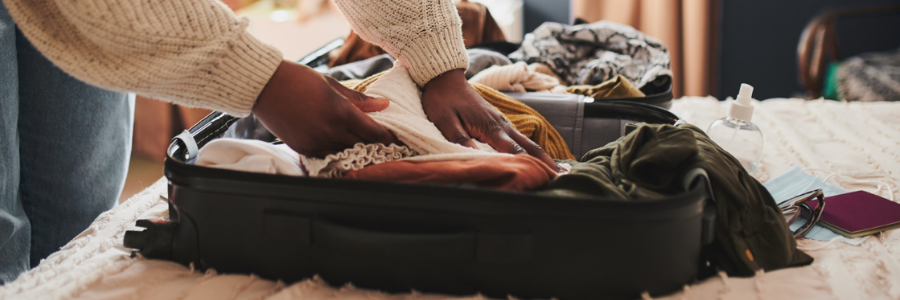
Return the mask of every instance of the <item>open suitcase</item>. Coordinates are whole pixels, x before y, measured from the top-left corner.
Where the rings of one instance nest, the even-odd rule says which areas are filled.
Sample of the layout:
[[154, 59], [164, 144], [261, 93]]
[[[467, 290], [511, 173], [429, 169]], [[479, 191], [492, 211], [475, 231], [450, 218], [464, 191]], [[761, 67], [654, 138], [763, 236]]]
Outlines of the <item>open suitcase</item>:
[[[173, 140], [164, 167], [169, 184], [170, 222], [137, 221], [145, 230], [127, 232], [124, 244], [146, 257], [170, 260], [224, 273], [255, 274], [264, 278], [292, 282], [318, 275], [334, 286], [350, 283], [359, 287], [394, 293], [415, 291], [456, 295], [482, 294], [491, 297], [582, 299], [635, 299], [643, 292], [660, 295], [672, 292], [695, 280], [706, 263], [701, 254], [703, 247], [712, 242], [715, 209], [706, 174], [701, 168], [684, 174], [684, 192], [662, 200], [614, 200], [599, 198], [570, 198], [550, 197], [528, 192], [515, 193], [465, 186], [403, 184], [269, 175], [200, 167], [189, 163], [203, 145], [227, 132], [230, 127], [243, 121], [216, 111]], [[633, 101], [594, 102], [584, 96], [527, 93], [511, 95], [540, 112], [556, 127], [576, 156], [619, 138], [628, 122], [677, 123], [679, 119], [665, 109]]]

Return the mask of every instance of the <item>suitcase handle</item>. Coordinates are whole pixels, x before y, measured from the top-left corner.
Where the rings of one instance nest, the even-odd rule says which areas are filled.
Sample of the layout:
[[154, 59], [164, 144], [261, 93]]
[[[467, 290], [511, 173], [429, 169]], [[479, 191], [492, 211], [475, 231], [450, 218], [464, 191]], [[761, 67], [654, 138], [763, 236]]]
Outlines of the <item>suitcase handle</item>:
[[322, 246], [334, 251], [349, 254], [388, 256], [401, 256], [411, 258], [427, 260], [473, 260], [480, 263], [491, 263], [510, 264], [526, 262], [531, 258], [534, 237], [530, 234], [458, 232], [454, 233], [404, 233], [377, 231], [349, 227], [321, 220], [313, 220], [313, 245]]

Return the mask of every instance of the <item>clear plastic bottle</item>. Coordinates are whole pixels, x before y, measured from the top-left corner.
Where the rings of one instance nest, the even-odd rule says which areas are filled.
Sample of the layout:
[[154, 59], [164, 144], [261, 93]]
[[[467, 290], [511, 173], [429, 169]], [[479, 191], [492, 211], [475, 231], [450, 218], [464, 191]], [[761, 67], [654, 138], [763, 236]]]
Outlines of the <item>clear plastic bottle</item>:
[[727, 151], [739, 161], [748, 172], [753, 173], [758, 169], [764, 141], [762, 133], [758, 127], [750, 122], [753, 114], [753, 106], [751, 106], [751, 99], [753, 87], [747, 84], [742, 84], [738, 97], [730, 103], [729, 116], [714, 121], [706, 131], [708, 136], [721, 147]]

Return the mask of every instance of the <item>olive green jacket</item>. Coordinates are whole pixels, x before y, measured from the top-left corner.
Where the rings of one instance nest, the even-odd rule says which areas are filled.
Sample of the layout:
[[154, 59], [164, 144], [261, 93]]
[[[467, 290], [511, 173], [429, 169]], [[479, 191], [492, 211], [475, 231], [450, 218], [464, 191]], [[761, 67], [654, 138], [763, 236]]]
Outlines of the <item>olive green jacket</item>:
[[541, 193], [564, 196], [599, 196], [616, 199], [659, 199], [671, 195], [683, 193], [682, 177], [687, 171], [699, 166], [708, 173], [717, 207], [714, 243], [706, 251], [712, 265], [732, 276], [751, 276], [761, 269], [768, 271], [788, 267], [806, 265], [812, 263], [812, 258], [798, 249], [784, 217], [770, 194], [762, 184], [748, 174], [736, 159], [708, 138], [703, 131], [692, 125], [628, 124], [626, 128], [626, 135], [614, 142], [589, 152], [578, 162], [569, 161], [574, 166], [570, 174], [561, 176], [550, 183]]

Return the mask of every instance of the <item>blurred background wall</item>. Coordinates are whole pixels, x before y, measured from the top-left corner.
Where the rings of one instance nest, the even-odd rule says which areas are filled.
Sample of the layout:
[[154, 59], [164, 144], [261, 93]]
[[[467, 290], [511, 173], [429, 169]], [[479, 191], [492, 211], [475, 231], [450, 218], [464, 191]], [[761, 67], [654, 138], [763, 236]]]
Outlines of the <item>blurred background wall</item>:
[[[828, 10], [858, 6], [896, 4], [900, 1], [848, 0], [572, 0], [573, 15], [590, 22], [604, 19], [630, 25], [665, 42], [669, 46], [675, 78], [674, 92], [677, 98], [682, 95], [699, 96], [713, 95], [721, 99], [735, 95], [741, 83], [748, 83], [755, 86], [754, 97], [760, 99], [801, 95], [804, 91], [799, 82], [797, 65], [797, 45], [803, 30], [812, 18]], [[836, 26], [838, 47], [842, 59], [865, 52], [882, 51], [900, 48], [900, 18], [895, 14], [840, 19]]]
[[[754, 97], [760, 99], [776, 97], [791, 97], [803, 91], [799, 83], [797, 64], [797, 45], [803, 29], [812, 18], [828, 10], [852, 7], [892, 4], [900, 4], [900, 1], [837, 0], [722, 0], [720, 80], [718, 87], [720, 93], [714, 94], [721, 98], [727, 95], [735, 96], [742, 81], [755, 85]], [[885, 14], [843, 18], [836, 23], [837, 43], [841, 59], [867, 52], [883, 51], [900, 48], [900, 17], [896, 14]]]

